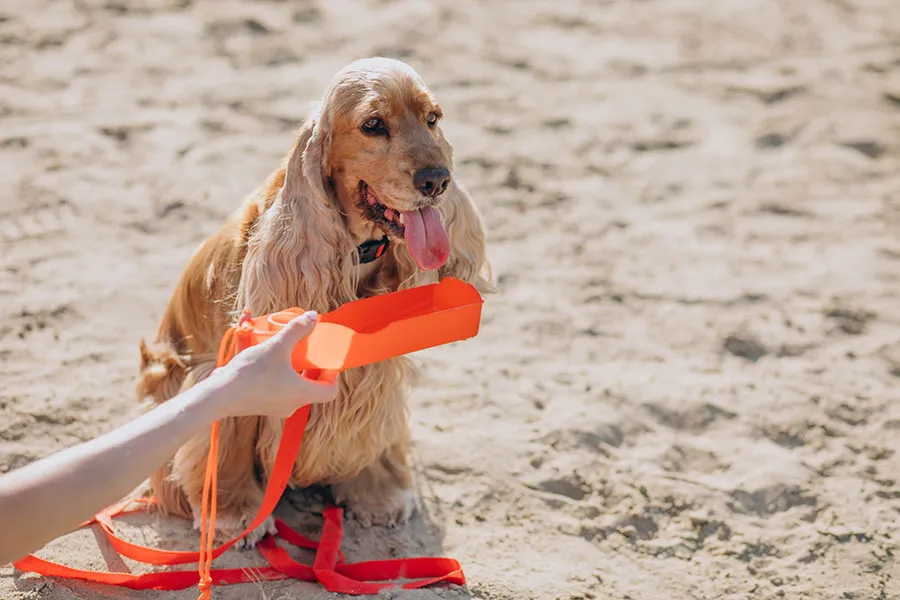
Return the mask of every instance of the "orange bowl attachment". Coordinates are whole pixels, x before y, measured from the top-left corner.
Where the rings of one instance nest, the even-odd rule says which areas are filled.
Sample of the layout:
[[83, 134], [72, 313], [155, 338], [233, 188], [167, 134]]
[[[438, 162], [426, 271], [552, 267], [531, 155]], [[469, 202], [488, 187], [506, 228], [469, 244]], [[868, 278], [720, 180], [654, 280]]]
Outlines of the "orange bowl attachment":
[[[313, 333], [295, 348], [292, 357], [292, 365], [298, 372], [310, 369], [343, 370], [373, 363], [425, 349], [473, 337], [478, 334], [483, 300], [474, 286], [457, 279], [447, 278], [437, 284], [427, 285], [350, 302], [331, 312], [321, 315]], [[252, 319], [253, 345], [269, 338], [304, 311], [296, 307]]]

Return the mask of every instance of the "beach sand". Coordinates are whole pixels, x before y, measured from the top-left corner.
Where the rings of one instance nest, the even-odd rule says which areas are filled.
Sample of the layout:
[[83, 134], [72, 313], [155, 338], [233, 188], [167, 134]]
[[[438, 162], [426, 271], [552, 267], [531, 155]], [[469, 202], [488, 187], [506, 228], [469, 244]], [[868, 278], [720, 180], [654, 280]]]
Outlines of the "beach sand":
[[[439, 0], [373, 1], [11, 0], [0, 6], [0, 473], [102, 433], [140, 413], [133, 391], [140, 337], [152, 337], [177, 278], [194, 248], [277, 166], [296, 129], [335, 71], [356, 58], [381, 54], [407, 60], [431, 86], [446, 111], [444, 131], [455, 146], [456, 170], [484, 215], [499, 293], [487, 298], [480, 337], [420, 354], [425, 379], [411, 399], [412, 454], [422, 510], [405, 529], [347, 527], [344, 547], [349, 561], [442, 554], [462, 561], [469, 586], [384, 594], [398, 599], [827, 599], [868, 600], [900, 598], [900, 485], [900, 17], [895, 0], [663, 0], [586, 2]], [[195, 599], [197, 591], [139, 592], [25, 575], [0, 567], [0, 599]], [[100, 534], [88, 529], [62, 537], [39, 554], [80, 568], [148, 570], [114, 556]], [[120, 532], [133, 541], [180, 549], [197, 548], [198, 534], [184, 521], [143, 514], [122, 520]], [[317, 584], [290, 581], [216, 588], [215, 598], [331, 599]], [[322, 501], [300, 494], [282, 503], [278, 513], [316, 537]], [[230, 551], [215, 564], [243, 568], [263, 564], [258, 553]]]

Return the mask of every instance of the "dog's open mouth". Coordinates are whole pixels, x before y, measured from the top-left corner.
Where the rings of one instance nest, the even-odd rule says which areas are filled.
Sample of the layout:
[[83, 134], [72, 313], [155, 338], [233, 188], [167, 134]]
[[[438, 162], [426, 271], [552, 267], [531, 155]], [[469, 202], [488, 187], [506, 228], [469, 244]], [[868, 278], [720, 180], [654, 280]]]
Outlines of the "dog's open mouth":
[[378, 225], [386, 234], [398, 237], [403, 239], [405, 232], [405, 215], [399, 211], [394, 210], [379, 202], [377, 197], [365, 182], [361, 180], [360, 185], [360, 199], [359, 206], [363, 214], [364, 218]]
[[450, 251], [450, 242], [438, 209], [432, 206], [427, 206], [410, 211], [399, 211], [381, 203], [375, 193], [363, 180], [359, 182], [360, 197], [359, 206], [364, 218], [376, 224], [388, 235], [405, 239], [411, 256], [422, 270], [430, 270], [438, 268], [447, 261]]

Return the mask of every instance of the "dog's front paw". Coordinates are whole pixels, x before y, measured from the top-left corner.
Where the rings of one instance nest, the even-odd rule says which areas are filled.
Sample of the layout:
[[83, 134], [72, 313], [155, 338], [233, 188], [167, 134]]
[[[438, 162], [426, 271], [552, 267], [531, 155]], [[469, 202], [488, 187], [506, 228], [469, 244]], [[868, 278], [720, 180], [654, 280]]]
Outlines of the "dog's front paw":
[[374, 525], [394, 527], [405, 524], [415, 512], [417, 508], [416, 494], [410, 489], [396, 488], [384, 491], [380, 494], [368, 492], [355, 488], [352, 483], [346, 484], [338, 484], [333, 486], [333, 493], [336, 502], [347, 507], [348, 515], [364, 527], [369, 527]]
[[[268, 535], [273, 535], [277, 532], [273, 516], [269, 516], [257, 527], [250, 532], [235, 544], [235, 548], [240, 551], [244, 551], [252, 549], [264, 538]], [[245, 529], [248, 524], [252, 521], [252, 516], [242, 521], [244, 524], [232, 535], [237, 535]]]
[[[256, 513], [251, 514], [233, 515], [217, 515], [215, 526], [216, 530], [216, 536], [221, 542], [229, 541], [244, 531], [253, 520]], [[276, 533], [274, 518], [270, 515], [258, 526], [237, 542], [234, 546], [237, 550], [242, 551], [253, 549], [267, 535]], [[195, 514], [194, 527], [199, 530], [201, 523], [199, 516]]]

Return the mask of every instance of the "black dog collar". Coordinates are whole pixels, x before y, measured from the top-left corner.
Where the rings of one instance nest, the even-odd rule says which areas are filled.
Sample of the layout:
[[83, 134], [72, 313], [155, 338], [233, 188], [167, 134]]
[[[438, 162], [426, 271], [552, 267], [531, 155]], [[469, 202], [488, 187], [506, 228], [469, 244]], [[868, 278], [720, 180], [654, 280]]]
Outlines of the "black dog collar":
[[361, 264], [367, 264], [372, 262], [382, 256], [389, 246], [389, 238], [385, 236], [380, 240], [369, 240], [358, 246], [359, 262]]

